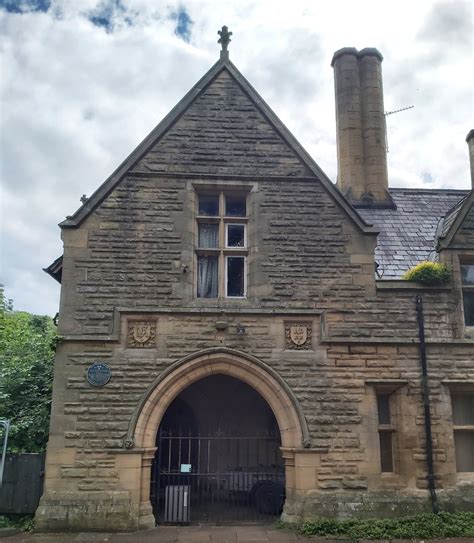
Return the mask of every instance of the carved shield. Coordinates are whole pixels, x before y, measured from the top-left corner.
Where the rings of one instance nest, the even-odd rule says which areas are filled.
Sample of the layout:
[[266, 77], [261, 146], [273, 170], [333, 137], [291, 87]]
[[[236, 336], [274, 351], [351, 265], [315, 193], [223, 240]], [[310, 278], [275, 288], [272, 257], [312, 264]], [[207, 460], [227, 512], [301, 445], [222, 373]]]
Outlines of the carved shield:
[[151, 335], [151, 323], [136, 323], [133, 328], [133, 336], [134, 340], [138, 343], [146, 343], [150, 339]]
[[308, 336], [307, 325], [291, 325], [290, 330], [290, 337], [292, 342], [296, 345], [300, 346], [306, 343]]

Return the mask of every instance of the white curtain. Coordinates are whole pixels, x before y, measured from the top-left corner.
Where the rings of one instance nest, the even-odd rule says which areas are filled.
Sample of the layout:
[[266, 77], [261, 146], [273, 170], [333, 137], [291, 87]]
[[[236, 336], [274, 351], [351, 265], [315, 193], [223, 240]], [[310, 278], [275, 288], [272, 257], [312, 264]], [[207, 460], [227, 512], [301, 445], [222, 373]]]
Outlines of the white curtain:
[[198, 256], [198, 280], [197, 291], [198, 297], [212, 298], [217, 297], [218, 291], [218, 256]]
[[198, 242], [199, 248], [219, 248], [219, 224], [215, 223], [199, 223], [199, 236]]
[[[198, 297], [213, 298], [218, 296], [218, 256], [198, 256]], [[219, 224], [215, 223], [199, 223], [198, 244], [200, 248], [219, 248]]]

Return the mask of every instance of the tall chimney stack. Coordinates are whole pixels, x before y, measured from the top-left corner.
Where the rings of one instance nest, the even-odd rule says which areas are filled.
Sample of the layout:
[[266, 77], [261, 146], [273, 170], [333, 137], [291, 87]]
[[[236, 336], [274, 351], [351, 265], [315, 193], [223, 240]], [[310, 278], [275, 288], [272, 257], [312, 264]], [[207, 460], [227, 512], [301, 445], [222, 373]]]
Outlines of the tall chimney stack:
[[469, 155], [470, 165], [471, 183], [471, 187], [473, 191], [474, 189], [474, 129], [471, 129], [466, 138], [466, 142], [468, 143]]
[[395, 207], [388, 189], [387, 156], [386, 151], [386, 132], [381, 65], [383, 58], [380, 52], [374, 48], [366, 48], [360, 51], [354, 48], [342, 48], [335, 53], [331, 64], [334, 68], [335, 84], [338, 167], [338, 187], [355, 207]]

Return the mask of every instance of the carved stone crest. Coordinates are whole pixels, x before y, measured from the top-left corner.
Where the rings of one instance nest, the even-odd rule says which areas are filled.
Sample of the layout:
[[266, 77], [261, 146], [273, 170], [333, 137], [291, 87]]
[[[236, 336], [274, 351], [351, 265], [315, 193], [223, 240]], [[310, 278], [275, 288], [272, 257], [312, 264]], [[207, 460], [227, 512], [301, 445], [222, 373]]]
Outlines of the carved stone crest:
[[285, 323], [285, 349], [310, 350], [312, 347], [312, 325], [308, 322], [296, 322], [292, 323]]
[[128, 324], [128, 346], [136, 348], [155, 348], [156, 330], [156, 322], [150, 321], [130, 321]]

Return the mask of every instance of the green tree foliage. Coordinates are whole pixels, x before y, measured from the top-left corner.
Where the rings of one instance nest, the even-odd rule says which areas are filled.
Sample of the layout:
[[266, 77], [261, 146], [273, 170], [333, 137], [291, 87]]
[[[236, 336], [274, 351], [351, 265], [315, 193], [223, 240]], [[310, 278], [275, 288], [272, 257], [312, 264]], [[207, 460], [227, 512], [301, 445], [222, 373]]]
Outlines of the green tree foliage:
[[10, 419], [11, 424], [8, 450], [12, 452], [38, 452], [45, 449], [48, 437], [50, 409], [52, 392], [53, 362], [56, 339], [56, 330], [51, 318], [13, 310], [12, 302], [5, 299], [0, 288], [0, 418]]

